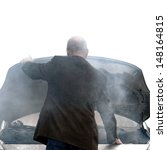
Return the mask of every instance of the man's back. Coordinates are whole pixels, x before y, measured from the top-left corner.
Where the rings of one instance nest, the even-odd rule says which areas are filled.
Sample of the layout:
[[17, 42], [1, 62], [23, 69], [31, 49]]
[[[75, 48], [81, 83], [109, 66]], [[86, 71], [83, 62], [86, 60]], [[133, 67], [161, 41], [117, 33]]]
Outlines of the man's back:
[[[48, 84], [48, 93], [43, 107], [40, 114], [40, 118], [38, 122], [37, 127], [34, 138], [42, 143], [46, 144], [48, 138], [62, 141], [69, 144], [78, 146], [87, 149], [92, 150], [96, 150], [98, 144], [96, 123], [94, 117], [94, 93], [96, 78], [96, 72], [94, 68], [84, 59], [80, 57], [76, 56], [70, 57], [62, 57], [54, 57], [49, 63], [45, 64], [32, 64], [24, 68], [24, 71], [30, 76], [35, 79], [40, 79], [47, 80]], [[34, 70], [30, 75], [28, 69], [29, 67]]]

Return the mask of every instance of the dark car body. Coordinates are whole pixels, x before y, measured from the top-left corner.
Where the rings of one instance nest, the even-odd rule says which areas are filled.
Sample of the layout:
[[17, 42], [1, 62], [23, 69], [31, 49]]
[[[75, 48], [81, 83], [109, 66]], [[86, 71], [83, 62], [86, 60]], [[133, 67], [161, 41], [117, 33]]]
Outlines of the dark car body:
[[[108, 95], [111, 99], [110, 106], [113, 111], [117, 116], [121, 116], [135, 122], [137, 126], [132, 130], [126, 126], [128, 130], [118, 127], [118, 130], [120, 137], [124, 143], [143, 144], [148, 143], [149, 139], [149, 133], [144, 129], [143, 124], [150, 116], [150, 92], [147, 86], [141, 69], [132, 64], [118, 60], [100, 57], [88, 57], [87, 59], [93, 66], [99, 70], [106, 76], [108, 89]], [[30, 79], [27, 75], [25, 75], [21, 68], [24, 63], [19, 63], [9, 68], [9, 69], [4, 83], [0, 91], [0, 123], [4, 120], [10, 124], [10, 123], [19, 118], [28, 115], [40, 112], [42, 106], [44, 102], [47, 91], [47, 82], [40, 80], [34, 80]], [[8, 138], [5, 143], [9, 143], [12, 144], [9, 139], [8, 132], [12, 133], [15, 128], [17, 137], [22, 136], [27, 132], [30, 133], [30, 138], [32, 137], [35, 127], [27, 126], [22, 124], [19, 128], [15, 126], [9, 125], [6, 131], [6, 138]], [[98, 142], [104, 144], [106, 143], [103, 125], [98, 125], [99, 129], [99, 134], [104, 135]], [[47, 57], [43, 58], [34, 59], [33, 61], [39, 63], [44, 63], [49, 61], [52, 57]], [[21, 139], [12, 143], [34, 143], [31, 139], [30, 142], [24, 142], [28, 140], [20, 140], [23, 138], [19, 138]], [[0, 139], [5, 141], [5, 133], [3, 129], [3, 134], [4, 135], [0, 134]], [[18, 134], [21, 133], [16, 131], [23, 130], [24, 134]]]

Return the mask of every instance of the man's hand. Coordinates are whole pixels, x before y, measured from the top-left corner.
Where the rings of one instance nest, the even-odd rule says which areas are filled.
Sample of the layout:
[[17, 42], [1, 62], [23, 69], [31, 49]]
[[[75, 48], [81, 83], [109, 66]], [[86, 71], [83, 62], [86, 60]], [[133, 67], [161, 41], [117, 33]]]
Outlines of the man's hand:
[[117, 138], [116, 138], [114, 142], [113, 141], [112, 145], [118, 145], [123, 144], [121, 140]]

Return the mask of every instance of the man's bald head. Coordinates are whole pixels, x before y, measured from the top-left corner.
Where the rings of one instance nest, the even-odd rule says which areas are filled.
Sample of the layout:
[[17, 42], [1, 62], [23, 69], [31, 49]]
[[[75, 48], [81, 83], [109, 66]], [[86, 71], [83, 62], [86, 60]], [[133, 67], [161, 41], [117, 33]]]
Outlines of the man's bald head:
[[75, 37], [72, 37], [68, 40], [67, 45], [67, 55], [70, 56], [80, 56], [86, 58], [88, 54], [87, 44], [85, 40], [81, 37], [77, 36], [73, 36]]

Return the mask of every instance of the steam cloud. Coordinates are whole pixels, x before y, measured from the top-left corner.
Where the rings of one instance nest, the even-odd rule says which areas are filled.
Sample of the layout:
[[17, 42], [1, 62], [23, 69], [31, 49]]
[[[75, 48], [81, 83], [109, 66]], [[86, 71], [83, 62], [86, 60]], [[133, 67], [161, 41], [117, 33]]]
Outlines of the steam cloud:
[[[117, 114], [122, 115], [131, 119], [139, 123], [148, 118], [149, 116], [149, 110], [147, 106], [149, 105], [149, 91], [145, 83], [141, 70], [136, 67], [130, 65], [126, 65], [122, 63], [118, 63], [103, 59], [103, 61], [96, 59], [90, 58], [87, 60], [95, 67], [100, 70], [100, 71], [106, 78], [107, 82], [107, 86], [106, 95], [108, 98], [111, 109]], [[36, 113], [40, 111], [47, 93], [47, 82], [40, 80], [31, 80], [28, 76], [24, 74], [21, 68], [23, 64], [19, 63], [10, 68], [7, 74], [6, 79], [0, 91], [0, 124], [4, 120], [10, 122], [16, 119], [24, 116], [29, 114]], [[136, 139], [136, 143], [139, 142], [139, 136], [137, 132], [135, 136], [133, 133], [133, 139]], [[44, 62], [49, 60], [51, 58], [47, 58], [43, 60], [37, 60], [37, 62]]]

